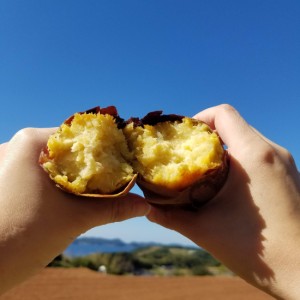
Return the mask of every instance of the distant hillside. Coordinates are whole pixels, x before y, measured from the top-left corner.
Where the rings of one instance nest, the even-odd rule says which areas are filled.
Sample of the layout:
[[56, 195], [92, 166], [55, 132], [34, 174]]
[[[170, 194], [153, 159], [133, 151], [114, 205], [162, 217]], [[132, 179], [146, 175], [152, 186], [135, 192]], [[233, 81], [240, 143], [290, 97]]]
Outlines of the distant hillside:
[[64, 255], [66, 256], [73, 257], [84, 256], [96, 253], [112, 253], [127, 252], [131, 252], [141, 248], [149, 247], [154, 246], [161, 246], [161, 244], [152, 242], [145, 243], [137, 242], [126, 243], [119, 239], [112, 239], [96, 238], [86, 237], [84, 238], [78, 238], [65, 250]]
[[80, 238], [70, 245], [64, 254], [56, 258], [53, 262], [48, 265], [51, 267], [65, 267], [69, 268], [76, 267], [86, 267], [96, 271], [104, 269], [106, 273], [117, 275], [124, 275], [129, 274], [133, 275], [162, 276], [197, 275], [206, 275], [231, 274], [227, 268], [226, 268], [206, 251], [195, 247], [188, 247], [172, 245], [164, 245], [153, 243], [126, 243], [118, 239], [111, 240], [96, 238]]

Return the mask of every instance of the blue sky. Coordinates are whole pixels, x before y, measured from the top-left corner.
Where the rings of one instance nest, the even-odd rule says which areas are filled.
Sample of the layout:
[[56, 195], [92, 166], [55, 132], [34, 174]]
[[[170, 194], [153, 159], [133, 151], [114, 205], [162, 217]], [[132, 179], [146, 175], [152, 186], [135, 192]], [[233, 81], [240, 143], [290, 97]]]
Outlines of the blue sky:
[[[289, 149], [294, 155], [297, 165], [300, 166], [299, 133], [300, 95], [300, 1], [286, 1], [268, 0], [263, 1], [169, 0], [94, 0], [74, 1], [2, 0], [0, 4], [0, 143], [8, 140], [18, 130], [24, 127], [50, 127], [58, 125], [71, 114], [96, 106], [116, 105], [122, 117], [141, 116], [152, 110], [162, 109], [166, 113], [177, 113], [191, 116], [208, 107], [227, 102], [235, 106], [251, 124], [271, 139]], [[91, 230], [86, 235], [120, 238], [126, 241], [150, 241], [190, 243], [186, 238], [148, 222], [143, 218], [105, 226]]]

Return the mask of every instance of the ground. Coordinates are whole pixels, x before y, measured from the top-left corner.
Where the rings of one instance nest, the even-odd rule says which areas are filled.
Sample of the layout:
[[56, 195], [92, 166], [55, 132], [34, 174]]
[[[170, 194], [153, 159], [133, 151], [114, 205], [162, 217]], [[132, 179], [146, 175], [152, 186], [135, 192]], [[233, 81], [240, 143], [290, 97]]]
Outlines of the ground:
[[75, 269], [47, 268], [39, 274], [17, 287], [11, 290], [0, 298], [0, 300], [55, 300], [70, 300], [68, 299], [93, 300], [105, 299], [114, 300], [133, 300], [137, 299], [142, 300], [182, 300], [195, 299], [224, 300], [228, 299], [233, 300], [271, 300], [273, 298], [254, 288], [237, 277], [177, 277], [165, 277], [119, 276], [104, 275], [87, 269]]

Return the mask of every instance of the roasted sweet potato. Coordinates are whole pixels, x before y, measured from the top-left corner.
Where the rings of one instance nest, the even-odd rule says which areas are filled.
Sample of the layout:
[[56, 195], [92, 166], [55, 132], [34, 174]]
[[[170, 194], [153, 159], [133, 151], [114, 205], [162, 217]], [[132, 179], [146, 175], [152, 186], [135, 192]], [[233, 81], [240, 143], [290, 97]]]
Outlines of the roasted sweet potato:
[[82, 113], [76, 113], [65, 121], [60, 127], [57, 132], [50, 136], [47, 145], [40, 155], [40, 163], [59, 187], [69, 192], [79, 195], [93, 197], [116, 197], [127, 193], [134, 184], [136, 176], [131, 165], [132, 155], [128, 149], [127, 142], [121, 128], [125, 126], [124, 120], [119, 117], [116, 108], [112, 106], [105, 109], [95, 108]]
[[226, 180], [228, 169], [227, 155], [217, 134], [201, 121], [178, 115], [163, 115], [161, 111], [151, 112], [141, 119], [137, 118], [132, 118], [126, 121], [119, 117], [116, 108], [112, 106], [104, 109], [97, 108], [81, 113], [76, 113], [64, 122], [57, 131], [49, 139], [47, 145], [40, 155], [40, 163], [57, 185], [69, 192], [79, 195], [97, 197], [117, 197], [126, 194], [132, 187], [136, 181], [150, 203], [162, 205], [186, 205], [196, 207], [211, 199], [220, 189]]
[[162, 205], [191, 205], [195, 207], [199, 206], [211, 199], [220, 189], [226, 180], [228, 168], [227, 156], [217, 134], [210, 129], [208, 125], [198, 120], [186, 117], [175, 115], [163, 115], [161, 111], [150, 113], [140, 120], [133, 119], [133, 121], [128, 123], [123, 130], [129, 145], [129, 150], [135, 155], [131, 165], [138, 174], [137, 183], [142, 190], [145, 196], [149, 202]]

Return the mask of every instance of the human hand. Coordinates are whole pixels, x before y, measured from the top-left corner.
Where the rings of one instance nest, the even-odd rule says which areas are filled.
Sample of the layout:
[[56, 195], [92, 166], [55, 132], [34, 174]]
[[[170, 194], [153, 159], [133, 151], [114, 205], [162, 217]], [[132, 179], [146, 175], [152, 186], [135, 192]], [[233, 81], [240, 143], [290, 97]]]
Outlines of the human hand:
[[266, 138], [245, 122], [235, 109], [227, 105], [222, 105], [205, 110], [194, 117], [205, 122], [218, 132], [227, 148], [230, 159], [230, 169], [227, 182], [217, 196], [197, 211], [192, 211], [176, 208], [163, 208], [153, 207], [148, 215], [148, 219], [163, 226], [179, 232], [210, 252], [237, 274], [253, 285], [280, 299], [296, 299], [300, 293], [299, 279], [300, 275], [300, 177], [292, 157], [288, 151], [272, 142]]
[[149, 211], [149, 206], [142, 197], [132, 194], [116, 199], [97, 199], [83, 198], [68, 194], [58, 189], [39, 165], [38, 160], [41, 149], [45, 145], [50, 134], [54, 132], [54, 129], [24, 129], [19, 132], [7, 143], [0, 145], [0, 253], [2, 258], [0, 262], [0, 294], [44, 267], [55, 257], [63, 251], [77, 236], [91, 228], [96, 226], [145, 215]]

